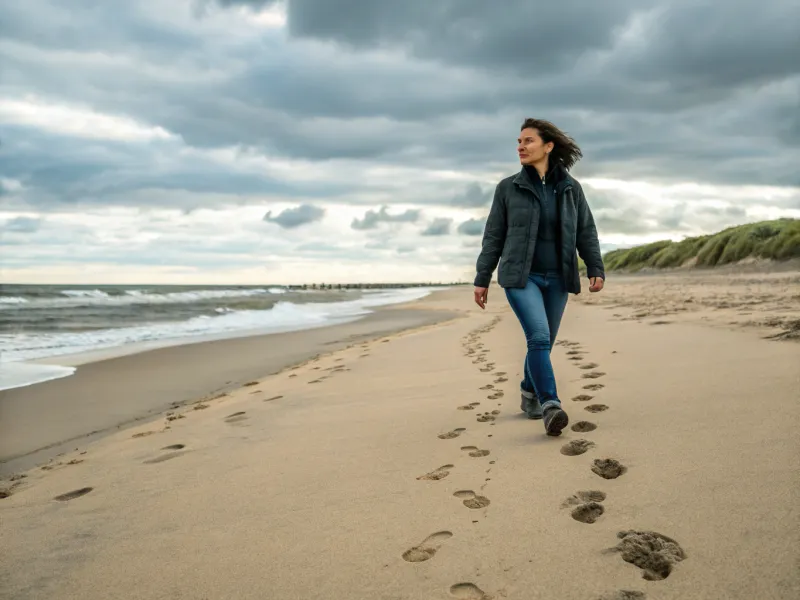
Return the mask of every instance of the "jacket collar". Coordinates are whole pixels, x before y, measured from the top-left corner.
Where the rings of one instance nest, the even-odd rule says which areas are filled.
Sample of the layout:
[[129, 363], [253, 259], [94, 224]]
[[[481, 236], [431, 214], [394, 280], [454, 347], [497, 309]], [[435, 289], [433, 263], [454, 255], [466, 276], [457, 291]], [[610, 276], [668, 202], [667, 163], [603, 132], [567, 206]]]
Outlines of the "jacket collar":
[[[557, 192], [562, 191], [571, 185], [574, 181], [562, 163], [558, 162], [551, 165], [547, 174], [548, 179], [552, 178], [555, 183]], [[529, 174], [527, 169], [524, 165], [515, 177], [513, 181], [516, 185], [535, 191], [534, 183]]]

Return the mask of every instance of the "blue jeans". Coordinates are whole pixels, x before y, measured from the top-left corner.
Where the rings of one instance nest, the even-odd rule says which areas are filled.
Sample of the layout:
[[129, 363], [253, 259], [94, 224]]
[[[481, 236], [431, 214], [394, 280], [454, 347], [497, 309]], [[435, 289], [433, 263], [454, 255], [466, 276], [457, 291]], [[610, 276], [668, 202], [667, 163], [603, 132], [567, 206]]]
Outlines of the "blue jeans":
[[529, 274], [525, 288], [504, 288], [509, 304], [519, 320], [526, 338], [527, 352], [524, 364], [524, 377], [520, 385], [523, 390], [536, 393], [543, 408], [548, 403], [560, 406], [555, 378], [551, 362], [550, 355], [556, 339], [562, 316], [568, 300], [568, 293], [560, 274], [549, 275]]

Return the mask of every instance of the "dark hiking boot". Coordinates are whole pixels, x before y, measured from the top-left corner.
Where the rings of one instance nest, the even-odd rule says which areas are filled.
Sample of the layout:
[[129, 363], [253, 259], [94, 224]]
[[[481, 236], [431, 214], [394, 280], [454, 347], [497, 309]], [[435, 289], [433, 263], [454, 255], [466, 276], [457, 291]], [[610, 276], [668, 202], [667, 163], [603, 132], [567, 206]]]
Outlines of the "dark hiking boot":
[[521, 390], [521, 410], [526, 414], [528, 418], [536, 420], [541, 419], [543, 415], [541, 406], [537, 397], [534, 393], [523, 390]]
[[559, 436], [564, 428], [568, 425], [569, 421], [567, 413], [563, 410], [559, 404], [553, 403], [552, 404], [548, 403], [548, 406], [544, 407], [543, 413], [543, 417], [546, 433], [550, 436]]

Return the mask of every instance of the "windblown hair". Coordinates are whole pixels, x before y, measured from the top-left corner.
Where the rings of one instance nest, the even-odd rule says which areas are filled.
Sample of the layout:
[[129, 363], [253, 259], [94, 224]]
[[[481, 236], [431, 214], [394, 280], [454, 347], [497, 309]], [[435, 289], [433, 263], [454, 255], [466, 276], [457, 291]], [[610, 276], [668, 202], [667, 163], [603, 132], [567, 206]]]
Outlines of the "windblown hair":
[[570, 169], [583, 155], [581, 150], [575, 141], [568, 135], [562, 131], [552, 123], [548, 121], [539, 119], [527, 118], [523, 123], [520, 131], [529, 128], [535, 129], [545, 143], [554, 142], [554, 147], [550, 154], [551, 159], [562, 163], [566, 169]]

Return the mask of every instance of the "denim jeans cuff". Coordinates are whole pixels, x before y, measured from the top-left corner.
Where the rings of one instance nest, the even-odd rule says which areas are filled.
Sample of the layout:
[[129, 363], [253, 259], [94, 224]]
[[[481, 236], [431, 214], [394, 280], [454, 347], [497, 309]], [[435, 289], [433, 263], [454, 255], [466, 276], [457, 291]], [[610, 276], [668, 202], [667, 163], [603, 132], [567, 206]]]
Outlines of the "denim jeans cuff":
[[542, 410], [544, 411], [552, 407], [561, 408], [561, 404], [559, 400], [555, 399], [556, 400], [552, 399], [542, 403]]

